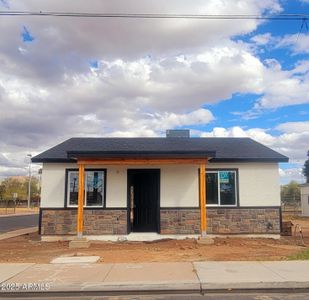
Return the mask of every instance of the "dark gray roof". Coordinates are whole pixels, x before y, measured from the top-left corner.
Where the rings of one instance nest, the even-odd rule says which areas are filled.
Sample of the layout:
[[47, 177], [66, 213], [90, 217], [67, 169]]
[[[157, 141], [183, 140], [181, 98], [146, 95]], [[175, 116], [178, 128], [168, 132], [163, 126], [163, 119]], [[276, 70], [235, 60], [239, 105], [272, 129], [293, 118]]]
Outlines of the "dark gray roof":
[[74, 157], [100, 157], [104, 158], [121, 157], [190, 157], [195, 158], [212, 157], [211, 161], [226, 162], [240, 161], [265, 162], [287, 162], [289, 158], [249, 138], [221, 138], [211, 137], [209, 138], [72, 138], [32, 158], [32, 162], [66, 162], [75, 161]]

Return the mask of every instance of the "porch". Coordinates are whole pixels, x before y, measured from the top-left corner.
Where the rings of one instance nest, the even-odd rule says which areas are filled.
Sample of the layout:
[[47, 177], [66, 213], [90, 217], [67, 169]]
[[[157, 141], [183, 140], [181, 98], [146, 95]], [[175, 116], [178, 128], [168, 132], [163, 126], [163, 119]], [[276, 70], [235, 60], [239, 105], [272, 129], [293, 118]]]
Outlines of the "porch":
[[[139, 232], [149, 232], [159, 234], [168, 234], [199, 235], [205, 238], [207, 225], [206, 214], [206, 192], [205, 171], [208, 158], [199, 159], [193, 158], [131, 158], [127, 159], [123, 158], [119, 159], [90, 158], [78, 157], [75, 153], [78, 169], [78, 189], [77, 210], [70, 212], [76, 215], [76, 230], [77, 238], [81, 239], [86, 234], [98, 230], [96, 235], [109, 234], [104, 231], [112, 226], [112, 234], [121, 235]], [[84, 207], [85, 203], [85, 175], [87, 170], [98, 166], [103, 168], [106, 166], [121, 166], [127, 168], [127, 206], [122, 208], [111, 208], [103, 210], [94, 211]], [[198, 194], [199, 204], [194, 207], [162, 207], [160, 201], [161, 190], [160, 166], [170, 166], [189, 165], [193, 166], [200, 171], [196, 175], [198, 182], [196, 193]], [[100, 228], [95, 228], [95, 218], [93, 215], [101, 214], [104, 219], [100, 223]], [[177, 222], [180, 229], [175, 231], [175, 226]], [[102, 222], [107, 224], [102, 226]], [[68, 219], [72, 219], [71, 215]]]

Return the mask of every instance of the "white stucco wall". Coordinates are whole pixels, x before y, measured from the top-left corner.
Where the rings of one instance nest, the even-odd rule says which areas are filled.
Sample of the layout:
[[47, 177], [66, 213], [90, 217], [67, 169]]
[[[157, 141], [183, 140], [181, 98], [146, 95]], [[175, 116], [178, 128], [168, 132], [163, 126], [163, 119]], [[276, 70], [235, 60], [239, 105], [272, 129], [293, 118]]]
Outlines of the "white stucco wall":
[[300, 185], [302, 186], [300, 188], [301, 192], [301, 197], [302, 215], [305, 216], [309, 216], [309, 183], [307, 184]]
[[198, 190], [198, 166], [182, 165], [170, 165], [168, 166], [161, 166], [161, 207], [195, 207], [199, 205]]
[[233, 163], [227, 164], [209, 163], [207, 168], [238, 168], [239, 176], [239, 196], [240, 206], [280, 206], [280, 193], [279, 174], [278, 163]]
[[126, 168], [114, 166], [109, 166], [108, 168], [107, 166], [106, 183], [106, 206], [109, 207], [126, 207], [127, 205], [127, 172]]
[[[249, 163], [227, 164], [209, 163], [207, 168], [237, 168], [239, 173], [239, 197], [241, 206], [280, 206], [280, 195], [278, 165], [274, 163]], [[155, 166], [151, 167], [161, 169], [161, 185], [160, 195], [161, 207], [193, 207], [198, 206], [198, 166], [182, 165], [170, 165], [166, 166]], [[55, 164], [43, 163], [42, 182], [42, 194], [41, 207], [64, 207], [65, 180], [65, 168], [77, 168], [76, 164]], [[150, 168], [150, 166], [93, 166], [93, 168], [107, 168], [106, 193], [106, 201], [107, 207], [126, 207], [127, 203], [127, 169], [142, 168]]]
[[73, 168], [77, 166], [74, 164], [58, 164], [44, 163], [42, 168], [41, 187], [41, 207], [64, 207], [65, 183], [65, 168]]

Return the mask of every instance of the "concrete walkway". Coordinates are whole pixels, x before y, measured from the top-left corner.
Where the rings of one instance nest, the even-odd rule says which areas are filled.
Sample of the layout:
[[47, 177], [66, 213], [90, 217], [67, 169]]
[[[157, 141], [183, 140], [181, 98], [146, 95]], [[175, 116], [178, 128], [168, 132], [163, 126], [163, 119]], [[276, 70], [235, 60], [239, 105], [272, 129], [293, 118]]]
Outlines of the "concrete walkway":
[[119, 292], [134, 291], [138, 292], [147, 291], [173, 292], [175, 291], [196, 293], [219, 290], [236, 289], [242, 290], [254, 289], [309, 289], [309, 261], [281, 261], [277, 262], [210, 262], [152, 263], [122, 264], [0, 264], [0, 270], [1, 292], [44, 292], [48, 291], [59, 292]]
[[38, 231], [38, 227], [28, 227], [30, 228], [25, 228], [11, 231], [0, 234], [0, 240], [3, 240], [11, 238], [18, 236], [27, 234], [36, 232]]
[[10, 213], [4, 214], [6, 213], [0, 214], [0, 218], [5, 217], [12, 217], [21, 216], [34, 215], [38, 215], [39, 213], [39, 211], [31, 211], [27, 212], [20, 212]]

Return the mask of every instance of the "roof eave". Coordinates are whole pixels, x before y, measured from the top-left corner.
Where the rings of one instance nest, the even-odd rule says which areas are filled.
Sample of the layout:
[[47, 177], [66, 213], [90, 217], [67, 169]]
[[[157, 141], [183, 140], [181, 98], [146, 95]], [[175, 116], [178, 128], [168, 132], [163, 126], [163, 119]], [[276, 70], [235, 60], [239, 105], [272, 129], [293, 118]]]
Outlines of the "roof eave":
[[212, 158], [216, 156], [216, 151], [129, 151], [131, 152], [125, 151], [68, 151], [68, 159], [89, 158], [130, 158], [188, 158]]
[[286, 157], [278, 157], [276, 158], [214, 158], [210, 159], [210, 162], [257, 162], [261, 163], [265, 162], [265, 163], [269, 162], [278, 163], [288, 162], [290, 158]]
[[48, 158], [34, 157], [31, 159], [32, 163], [72, 163], [76, 162], [76, 160], [67, 158], [66, 159], [60, 158]]

